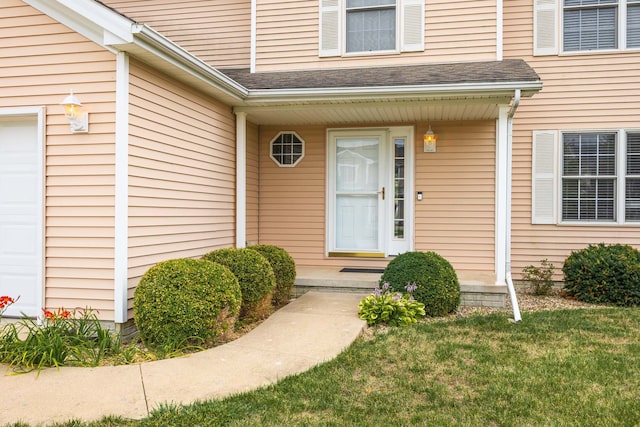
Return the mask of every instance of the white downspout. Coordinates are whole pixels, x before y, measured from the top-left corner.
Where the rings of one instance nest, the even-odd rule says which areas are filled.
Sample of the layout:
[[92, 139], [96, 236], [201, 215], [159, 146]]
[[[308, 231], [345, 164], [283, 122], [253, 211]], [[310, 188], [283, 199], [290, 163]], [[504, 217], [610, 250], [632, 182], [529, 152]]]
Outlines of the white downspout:
[[503, 0], [497, 0], [496, 5], [496, 61], [503, 61], [503, 35], [504, 31], [503, 22], [503, 15], [504, 11], [503, 4]]
[[512, 131], [513, 117], [519, 105], [521, 94], [521, 89], [516, 89], [512, 104], [507, 116], [507, 178], [506, 223], [506, 243], [505, 247], [506, 273], [505, 277], [512, 306], [515, 323], [521, 321], [521, 316], [511, 273], [511, 222], [512, 210], [511, 208], [512, 198]]
[[257, 45], [256, 47], [257, 39], [257, 0], [251, 0], [251, 16], [250, 45], [250, 72], [255, 74], [256, 70], [256, 53]]

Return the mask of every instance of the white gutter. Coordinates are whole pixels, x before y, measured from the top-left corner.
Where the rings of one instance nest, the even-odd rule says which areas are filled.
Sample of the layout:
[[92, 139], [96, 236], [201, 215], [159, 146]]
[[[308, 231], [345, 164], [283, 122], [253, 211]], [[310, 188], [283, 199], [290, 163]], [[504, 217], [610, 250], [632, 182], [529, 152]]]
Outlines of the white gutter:
[[212, 84], [222, 90], [228, 95], [239, 101], [248, 96], [248, 90], [243, 86], [225, 75], [216, 69], [190, 54], [186, 51], [160, 34], [143, 24], [132, 23], [133, 43], [160, 58], [207, 83]]
[[521, 321], [521, 316], [511, 272], [511, 219], [512, 211], [511, 207], [512, 199], [511, 192], [512, 194], [512, 138], [513, 118], [520, 103], [521, 91], [517, 89], [510, 109], [507, 115], [507, 176], [510, 178], [507, 180], [506, 223], [506, 243], [505, 247], [506, 273], [505, 277], [510, 298], [515, 322]]
[[290, 101], [300, 98], [309, 101], [326, 101], [364, 99], [388, 95], [410, 98], [430, 96], [431, 97], [444, 96], [449, 97], [479, 95], [487, 96], [494, 95], [511, 95], [515, 91], [529, 91], [538, 92], [542, 87], [542, 81], [526, 81], [524, 82], [509, 82], [465, 83], [444, 85], [440, 84], [436, 85], [389, 86], [373, 87], [352, 87], [318, 88], [276, 89], [265, 89], [249, 90], [246, 100], [250, 103], [256, 102], [271, 103]]

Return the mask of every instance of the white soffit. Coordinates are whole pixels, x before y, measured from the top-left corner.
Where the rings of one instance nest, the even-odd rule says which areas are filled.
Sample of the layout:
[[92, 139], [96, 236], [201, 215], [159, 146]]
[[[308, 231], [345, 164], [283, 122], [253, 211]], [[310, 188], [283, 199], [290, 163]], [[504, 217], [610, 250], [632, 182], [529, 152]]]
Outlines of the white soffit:
[[266, 106], [236, 107], [235, 111], [245, 111], [248, 115], [248, 120], [259, 125], [294, 125], [333, 124], [337, 125], [376, 122], [411, 122], [432, 120], [436, 121], [471, 120], [488, 120], [497, 118], [499, 105], [505, 105], [510, 102], [510, 98], [485, 100], [463, 99], [446, 101], [428, 100], [409, 102], [393, 102], [347, 103], [303, 104], [276, 106]]

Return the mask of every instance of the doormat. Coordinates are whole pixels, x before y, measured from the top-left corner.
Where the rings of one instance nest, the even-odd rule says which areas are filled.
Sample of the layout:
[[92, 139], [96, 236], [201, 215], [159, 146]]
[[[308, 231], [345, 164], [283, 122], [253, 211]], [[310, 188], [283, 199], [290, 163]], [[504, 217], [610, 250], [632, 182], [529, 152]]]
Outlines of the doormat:
[[363, 268], [349, 267], [345, 267], [340, 270], [340, 272], [351, 273], [375, 273], [382, 274], [385, 270], [381, 268]]

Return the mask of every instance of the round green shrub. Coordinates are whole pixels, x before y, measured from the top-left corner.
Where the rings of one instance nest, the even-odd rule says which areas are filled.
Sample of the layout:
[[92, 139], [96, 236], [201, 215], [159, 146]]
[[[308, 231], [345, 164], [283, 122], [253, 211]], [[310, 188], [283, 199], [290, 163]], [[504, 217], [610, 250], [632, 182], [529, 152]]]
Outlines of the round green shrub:
[[240, 318], [260, 318], [265, 316], [270, 306], [272, 291], [275, 285], [275, 278], [273, 270], [266, 258], [256, 251], [246, 248], [226, 248], [212, 251], [204, 255], [203, 259], [221, 264], [229, 268], [238, 280], [242, 296], [242, 303], [240, 313]]
[[133, 303], [134, 311], [134, 321], [142, 339], [149, 346], [173, 349], [206, 342], [224, 333], [233, 326], [239, 312], [241, 301], [241, 293], [237, 279], [227, 267], [204, 260], [186, 259], [175, 259], [162, 262], [150, 268], [143, 276], [135, 291]]
[[425, 305], [425, 312], [427, 316], [438, 317], [455, 311], [460, 303], [460, 285], [454, 269], [446, 259], [434, 252], [406, 252], [395, 257], [384, 270], [380, 280], [380, 284], [389, 283], [392, 289], [399, 292], [404, 292], [407, 285], [415, 283], [418, 287], [413, 293], [414, 298]]
[[609, 303], [620, 306], [635, 306], [640, 305], [640, 252], [631, 246], [619, 244], [607, 245], [602, 243], [597, 245], [590, 245], [586, 248], [572, 252], [563, 265], [564, 281], [564, 289], [567, 295], [582, 301], [592, 303]]
[[295, 262], [286, 250], [277, 246], [260, 244], [248, 247], [249, 249], [257, 251], [267, 259], [273, 270], [275, 277], [275, 287], [273, 291], [272, 300], [275, 306], [279, 306], [288, 302], [290, 297], [291, 291], [294, 285], [296, 276], [296, 267]]

